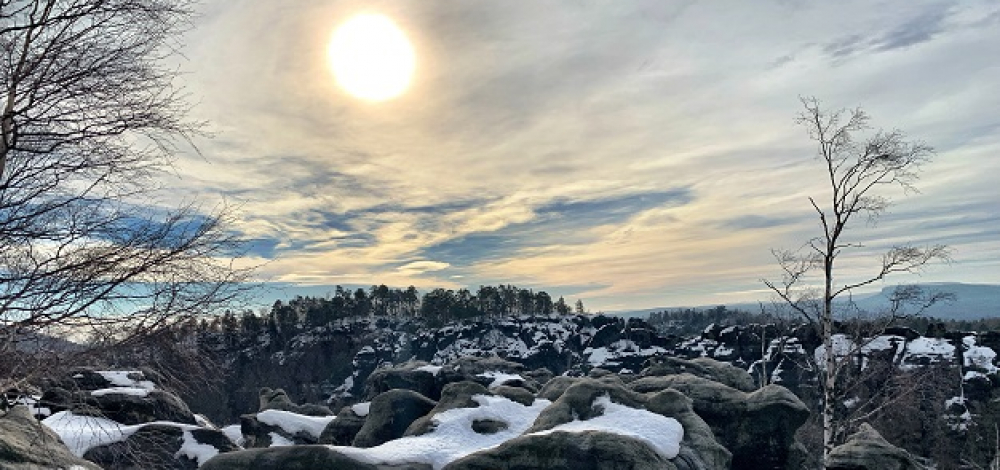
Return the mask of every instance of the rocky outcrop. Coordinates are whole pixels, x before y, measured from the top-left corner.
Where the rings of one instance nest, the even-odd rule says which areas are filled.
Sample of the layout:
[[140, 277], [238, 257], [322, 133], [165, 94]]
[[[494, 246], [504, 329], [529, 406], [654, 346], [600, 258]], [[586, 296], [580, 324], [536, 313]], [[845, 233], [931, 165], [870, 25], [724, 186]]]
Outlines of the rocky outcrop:
[[29, 470], [78, 468], [82, 470], [100, 470], [101, 467], [73, 455], [56, 434], [38, 422], [25, 406], [16, 406], [8, 410], [0, 412], [0, 468], [7, 470]]
[[677, 470], [676, 466], [645, 443], [637, 439], [605, 432], [588, 431], [579, 433], [557, 432], [541, 435], [527, 435], [510, 440], [493, 449], [477, 452], [455, 461], [444, 467], [444, 470], [618, 470], [622, 469], [637, 470]]
[[187, 451], [196, 447], [210, 446], [215, 449], [214, 453], [235, 451], [239, 449], [222, 432], [211, 429], [194, 429], [186, 430], [177, 426], [161, 424], [150, 424], [141, 428], [123, 441], [92, 448], [84, 454], [84, 458], [107, 469], [131, 469], [190, 470], [197, 469], [200, 463], [199, 458], [206, 458], [206, 449]]
[[263, 411], [271, 409], [275, 410], [286, 411], [308, 416], [333, 416], [334, 414], [328, 407], [311, 403], [298, 405], [291, 401], [287, 393], [282, 389], [272, 389], [265, 387], [260, 390], [259, 395], [259, 411]]
[[425, 434], [433, 429], [433, 417], [438, 414], [452, 409], [463, 408], [474, 408], [480, 405], [472, 398], [477, 395], [493, 395], [485, 387], [477, 383], [469, 381], [463, 381], [449, 384], [445, 386], [440, 399], [432, 410], [412, 422], [403, 435], [412, 436]]
[[319, 438], [319, 443], [322, 444], [347, 446], [351, 444], [364, 425], [367, 415], [362, 416], [357, 413], [352, 406], [344, 406], [337, 415], [335, 419], [326, 426]]
[[711, 380], [745, 392], [751, 392], [757, 388], [753, 379], [748, 372], [725, 362], [718, 361], [708, 358], [697, 358], [689, 360], [675, 357], [663, 356], [651, 359], [648, 366], [640, 373], [642, 377], [675, 375], [686, 373]]
[[379, 395], [372, 400], [368, 416], [364, 424], [353, 441], [354, 447], [373, 447], [394, 439], [402, 437], [408, 428], [414, 421], [430, 412], [436, 406], [436, 402], [414, 391], [402, 389], [388, 391]]
[[672, 388], [682, 393], [692, 400], [694, 410], [711, 428], [715, 436], [733, 455], [732, 469], [736, 470], [767, 469], [783, 469], [788, 456], [788, 449], [793, 445], [795, 432], [809, 416], [809, 410], [796, 396], [783, 387], [770, 385], [750, 394], [708, 379], [685, 373], [678, 375], [642, 378], [628, 385], [634, 390], [648, 392]]
[[75, 414], [102, 417], [126, 425], [140, 424], [157, 421], [165, 421], [188, 424], [197, 424], [194, 415], [185, 403], [174, 394], [160, 390], [151, 390], [141, 394], [132, 394], [131, 389], [109, 388], [99, 395], [94, 395], [95, 392], [78, 392], [75, 402], [71, 404], [70, 410]]
[[846, 443], [833, 449], [830, 453], [826, 465], [827, 470], [925, 470], [929, 468], [908, 452], [889, 443], [873, 428], [864, 422], [859, 428], [857, 432], [849, 437]]
[[309, 470], [326, 469], [349, 470], [432, 470], [430, 465], [416, 463], [400, 465], [376, 465], [358, 461], [333, 450], [326, 446], [314, 445], [246, 450], [217, 455], [201, 466], [201, 470]]

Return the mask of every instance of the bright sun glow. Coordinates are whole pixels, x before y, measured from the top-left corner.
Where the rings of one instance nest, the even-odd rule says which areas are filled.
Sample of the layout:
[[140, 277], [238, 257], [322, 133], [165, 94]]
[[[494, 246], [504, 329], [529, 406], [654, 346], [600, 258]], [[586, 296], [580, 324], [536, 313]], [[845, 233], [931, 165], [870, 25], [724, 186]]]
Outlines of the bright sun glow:
[[376, 14], [361, 14], [351, 18], [336, 29], [329, 45], [328, 54], [331, 67], [338, 84], [350, 94], [359, 98], [375, 101], [382, 101], [397, 97], [405, 91], [411, 80], [415, 66], [415, 58], [412, 46], [402, 31], [387, 17]]

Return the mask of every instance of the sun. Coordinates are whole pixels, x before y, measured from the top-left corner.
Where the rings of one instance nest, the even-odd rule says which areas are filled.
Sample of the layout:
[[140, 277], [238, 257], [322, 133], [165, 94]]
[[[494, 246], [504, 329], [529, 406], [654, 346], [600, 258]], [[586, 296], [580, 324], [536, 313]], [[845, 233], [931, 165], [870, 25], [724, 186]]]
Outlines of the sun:
[[410, 84], [415, 67], [415, 56], [412, 45], [403, 32], [391, 19], [379, 14], [359, 14], [347, 20], [334, 31], [328, 47], [329, 64], [339, 86], [355, 97], [372, 101], [384, 101], [400, 96]]

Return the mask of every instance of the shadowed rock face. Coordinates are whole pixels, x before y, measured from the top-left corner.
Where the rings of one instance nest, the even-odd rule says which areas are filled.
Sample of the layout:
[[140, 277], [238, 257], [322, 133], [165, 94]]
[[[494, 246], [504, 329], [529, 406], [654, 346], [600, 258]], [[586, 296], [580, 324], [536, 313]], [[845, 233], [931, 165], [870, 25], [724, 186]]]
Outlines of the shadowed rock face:
[[[88, 460], [94, 462], [107, 469], [138, 469], [177, 470], [193, 470], [198, 468], [198, 462], [192, 458], [178, 454], [184, 442], [184, 431], [176, 426], [151, 424], [140, 429], [123, 441], [92, 448], [83, 456]], [[219, 431], [210, 429], [196, 429], [191, 431], [192, 436], [198, 443], [212, 446], [221, 452], [229, 452], [239, 449]]]
[[[167, 421], [188, 424], [196, 424], [194, 416], [186, 404], [174, 394], [160, 390], [154, 390], [143, 396], [137, 396], [121, 393], [111, 393], [94, 397], [88, 392], [78, 392], [77, 397], [77, 402], [70, 408], [73, 413], [80, 415], [92, 415], [107, 418], [122, 424], [131, 425], [157, 421]], [[94, 410], [100, 410], [95, 415]]]
[[347, 446], [351, 444], [365, 423], [366, 418], [358, 415], [351, 406], [344, 406], [337, 415], [335, 419], [328, 424], [319, 437], [319, 444], [338, 445]]
[[425, 434], [433, 429], [433, 417], [438, 414], [452, 409], [463, 408], [476, 408], [480, 404], [472, 399], [474, 395], [494, 395], [483, 386], [474, 382], [464, 381], [449, 384], [444, 387], [440, 401], [425, 415], [413, 421], [405, 432], [405, 436], [413, 436]]
[[55, 468], [68, 468], [76, 466], [84, 470], [99, 470], [101, 467], [74, 456], [55, 433], [35, 420], [26, 407], [16, 406], [9, 410], [0, 412], [0, 468], [7, 470], [31, 470]]
[[495, 448], [474, 453], [445, 466], [444, 470], [660, 470], [678, 470], [676, 466], [643, 442], [633, 438], [604, 432], [587, 431], [578, 433], [558, 432], [542, 435], [531, 435], [515, 438]]
[[826, 469], [831, 470], [927, 470], [927, 467], [906, 451], [890, 444], [872, 427], [865, 423], [860, 426], [858, 431], [850, 437], [846, 443], [833, 449], [829, 456]]
[[788, 458], [788, 450], [793, 445], [795, 432], [805, 422], [809, 415], [807, 407], [793, 394], [783, 387], [770, 385], [749, 394], [711, 380], [685, 373], [678, 375], [642, 378], [629, 384], [632, 389], [650, 392], [657, 390], [675, 389], [692, 399], [694, 412], [710, 426], [715, 436], [733, 455], [732, 469], [736, 470], [783, 469]]
[[316, 470], [325, 469], [348, 470], [431, 470], [431, 466], [424, 464], [409, 464], [396, 466], [376, 465], [360, 462], [343, 455], [325, 446], [315, 445], [282, 447], [263, 449], [255, 449], [218, 455], [201, 466], [201, 470]]
[[364, 424], [353, 441], [354, 447], [373, 447], [403, 436], [407, 429], [414, 421], [430, 412], [437, 403], [418, 393], [410, 390], [397, 389], [380, 394], [371, 402], [369, 414]]

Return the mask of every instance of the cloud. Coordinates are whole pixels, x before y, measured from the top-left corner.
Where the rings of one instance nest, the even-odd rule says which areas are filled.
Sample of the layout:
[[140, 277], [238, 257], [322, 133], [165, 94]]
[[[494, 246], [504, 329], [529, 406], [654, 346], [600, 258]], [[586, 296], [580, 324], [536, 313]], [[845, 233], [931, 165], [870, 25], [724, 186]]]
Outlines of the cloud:
[[[454, 287], [492, 282], [515, 282], [555, 291], [572, 288], [592, 306], [709, 303], [760, 289], [759, 279], [775, 272], [769, 248], [798, 246], [817, 230], [807, 197], [825, 194], [813, 144], [793, 122], [800, 94], [817, 96], [833, 107], [863, 105], [881, 126], [902, 128], [941, 151], [919, 185], [924, 194], [903, 198], [882, 225], [853, 232], [862, 240], [942, 240], [955, 245], [960, 272], [934, 268], [926, 277], [1000, 283], [1000, 256], [987, 208], [1000, 205], [993, 180], [999, 148], [1000, 71], [988, 60], [1000, 39], [997, 8], [991, 1], [915, 1], [879, 9], [862, 0], [835, 2], [765, 1], [585, 3], [555, 0], [528, 3], [444, 1], [426, 2], [250, 0], [243, 2], [207, 2], [202, 23], [188, 38], [186, 86], [200, 101], [195, 116], [212, 121], [217, 138], [198, 142], [205, 157], [182, 156], [177, 163], [178, 179], [168, 182], [178, 196], [235, 202], [243, 209], [238, 229], [252, 240], [250, 254], [268, 260], [263, 275], [300, 284], [405, 285]], [[375, 105], [354, 100], [337, 89], [324, 61], [325, 43], [337, 23], [363, 9], [392, 15], [412, 40], [419, 60], [412, 89], [399, 99]]]
[[434, 261], [422, 260], [420, 261], [413, 261], [397, 268], [398, 271], [405, 272], [408, 274], [422, 274], [428, 272], [445, 270], [451, 265], [448, 263]]

